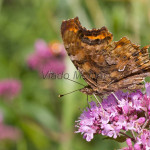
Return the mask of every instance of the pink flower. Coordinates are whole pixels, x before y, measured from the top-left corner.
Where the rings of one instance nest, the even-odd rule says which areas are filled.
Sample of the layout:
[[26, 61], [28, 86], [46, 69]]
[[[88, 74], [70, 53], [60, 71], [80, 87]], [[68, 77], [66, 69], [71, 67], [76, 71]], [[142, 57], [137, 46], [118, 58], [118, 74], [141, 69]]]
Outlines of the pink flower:
[[128, 147], [121, 149], [123, 150], [127, 149], [125, 150], [149, 150], [150, 148], [150, 131], [146, 129], [142, 129], [140, 134], [136, 139], [134, 146], [132, 146], [131, 139], [126, 140], [126, 142], [128, 146]]
[[4, 79], [6, 80], [1, 80], [0, 83], [0, 97], [4, 98], [5, 99], [12, 99], [18, 95], [21, 89], [21, 85], [20, 81], [12, 79]]
[[129, 148], [132, 149], [132, 142], [130, 138], [127, 138], [126, 142]]
[[[88, 108], [87, 111], [84, 111], [80, 118], [80, 124], [79, 122], [80, 127], [78, 131], [76, 131], [76, 133], [80, 132], [85, 135], [82, 136], [88, 141], [92, 141], [90, 140], [94, 138], [93, 137], [94, 133], [96, 133], [97, 127], [93, 124], [95, 124], [95, 116], [94, 114], [97, 110], [94, 109], [94, 106], [96, 105], [93, 105], [92, 111], [93, 113], [91, 113], [91, 112]], [[91, 105], [94, 104], [94, 102], [92, 103], [91, 104]], [[96, 107], [95, 107], [96, 109], [98, 108]]]
[[137, 121], [139, 124], [143, 124], [145, 121], [145, 117], [140, 117]]
[[19, 139], [20, 135], [20, 131], [16, 128], [9, 125], [4, 124], [3, 120], [3, 116], [1, 112], [0, 114], [0, 140], [15, 140]]
[[[150, 123], [150, 99], [149, 95], [145, 94], [138, 90], [138, 91], [130, 93], [124, 93], [120, 91], [117, 92], [113, 94], [110, 94], [107, 98], [102, 101], [101, 105], [97, 105], [94, 101], [90, 102], [90, 108], [87, 108], [81, 115], [81, 116], [77, 122], [76, 126], [78, 129], [76, 133], [82, 133], [84, 138], [88, 141], [91, 141], [94, 137], [95, 134], [101, 134], [109, 137], [113, 137], [114, 139], [122, 135], [126, 135], [127, 139], [126, 140], [128, 147], [122, 149], [125, 150], [150, 150], [150, 131], [148, 126]], [[149, 86], [146, 86], [146, 91], [148, 91]], [[136, 136], [129, 138], [132, 134]], [[133, 133], [129, 135], [128, 134], [129, 132]]]
[[150, 83], [146, 83], [145, 86], [146, 90], [146, 94], [149, 98], [150, 96]]
[[6, 125], [2, 123], [0, 123], [0, 140], [4, 140], [7, 139], [12, 140], [16, 140], [20, 137], [20, 133], [18, 129], [14, 127]]
[[35, 44], [35, 52], [31, 55], [29, 56], [28, 61], [28, 65], [33, 69], [38, 71], [39, 73], [44, 75], [44, 76], [48, 73], [60, 74], [64, 72], [65, 68], [65, 62], [64, 64], [65, 54], [66, 56], [65, 50], [62, 44], [57, 43], [49, 44], [49, 45], [42, 40], [38, 40]]
[[139, 144], [135, 144], [134, 146], [134, 150], [141, 150], [141, 148]]

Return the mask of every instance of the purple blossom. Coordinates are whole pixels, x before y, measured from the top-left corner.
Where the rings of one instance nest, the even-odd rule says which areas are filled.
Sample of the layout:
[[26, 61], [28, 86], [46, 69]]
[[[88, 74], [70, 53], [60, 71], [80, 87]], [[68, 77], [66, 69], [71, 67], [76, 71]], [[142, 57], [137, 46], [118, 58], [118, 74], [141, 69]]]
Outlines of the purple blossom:
[[1, 112], [0, 115], [0, 140], [15, 140], [19, 139], [20, 135], [21, 135], [19, 129], [16, 128], [12, 126], [4, 124], [3, 120], [3, 116]]
[[150, 83], [146, 83], [145, 85], [146, 91], [146, 95], [150, 97]]
[[[94, 137], [95, 134], [101, 134], [110, 137], [115, 138], [119, 137], [123, 135], [126, 135], [127, 139], [126, 140], [128, 147], [121, 149], [124, 150], [150, 150], [150, 131], [148, 126], [150, 122], [150, 98], [147, 94], [149, 91], [149, 85], [147, 86], [146, 84], [146, 94], [144, 94], [139, 90], [135, 92], [130, 93], [128, 92], [124, 93], [121, 91], [119, 91], [113, 94], [110, 94], [107, 98], [102, 101], [101, 105], [97, 105], [94, 101], [90, 102], [90, 108], [86, 108], [82, 114], [81, 115], [78, 121], [76, 127], [79, 129], [75, 132], [83, 134], [83, 136], [87, 141], [91, 141]], [[130, 132], [135, 136], [128, 135], [129, 131]]]
[[3, 124], [4, 123], [0, 123], [0, 140], [5, 140], [6, 139], [13, 140], [17, 140], [19, 138], [20, 134], [19, 130], [17, 128]]
[[4, 79], [6, 80], [1, 80], [0, 83], [0, 97], [4, 98], [5, 99], [12, 99], [18, 95], [21, 89], [21, 82], [17, 80], [11, 79]]
[[121, 149], [124, 150], [149, 150], [150, 148], [150, 131], [146, 129], [142, 129], [140, 132], [140, 135], [136, 137], [135, 142], [135, 143], [136, 144], [132, 145], [130, 137], [127, 141], [126, 139], [126, 142], [128, 146], [128, 147]]
[[129, 148], [131, 149], [132, 147], [132, 142], [130, 138], [127, 138], [126, 142]]
[[51, 72], [55, 74], [60, 74], [64, 72], [65, 68], [66, 67], [64, 62], [65, 56], [66, 55], [65, 50], [62, 44], [56, 43], [48, 44], [42, 40], [38, 40], [35, 44], [35, 52], [31, 55], [29, 57], [27, 62], [28, 62], [29, 67], [30, 67], [35, 70], [37, 70], [41, 75], [41, 73], [45, 75], [49, 72]]

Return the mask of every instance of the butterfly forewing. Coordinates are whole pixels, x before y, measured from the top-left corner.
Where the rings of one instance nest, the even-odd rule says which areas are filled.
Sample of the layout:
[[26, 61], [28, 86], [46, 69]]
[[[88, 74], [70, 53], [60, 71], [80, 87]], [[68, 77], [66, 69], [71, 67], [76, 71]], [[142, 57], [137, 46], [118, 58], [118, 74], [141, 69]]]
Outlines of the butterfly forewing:
[[116, 91], [119, 89], [133, 89], [135, 90], [140, 88], [144, 85], [141, 84], [144, 78], [150, 75], [149, 71], [150, 69], [150, 63], [148, 49], [148, 45], [141, 49], [125, 37], [121, 38], [118, 42], [112, 41], [113, 35], [108, 31], [106, 27], [102, 27], [101, 29], [95, 30], [97, 29], [88, 30], [82, 27], [77, 17], [76, 18], [65, 21], [62, 22], [61, 31], [63, 40], [66, 50], [72, 61], [81, 74], [83, 78], [94, 92], [100, 95], [104, 94], [108, 92]]

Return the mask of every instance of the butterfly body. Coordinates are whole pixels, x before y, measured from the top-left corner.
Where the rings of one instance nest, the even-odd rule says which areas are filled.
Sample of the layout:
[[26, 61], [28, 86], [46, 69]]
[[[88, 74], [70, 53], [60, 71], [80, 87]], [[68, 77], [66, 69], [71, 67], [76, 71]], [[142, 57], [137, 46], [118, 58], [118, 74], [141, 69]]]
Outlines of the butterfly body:
[[118, 41], [113, 41], [113, 35], [108, 31], [106, 27], [102, 27], [101, 29], [95, 30], [97, 29], [88, 30], [82, 27], [80, 23], [78, 17], [63, 22], [61, 26], [61, 32], [64, 45], [69, 56], [71, 60], [81, 74], [84, 80], [87, 82], [88, 86], [87, 86], [80, 91], [91, 96], [91, 94], [102, 95], [122, 89], [135, 90], [142, 88], [143, 86], [142, 82], [146, 76], [150, 76], [150, 63], [148, 49], [149, 46], [146, 46], [141, 49], [125, 37], [122, 38]]

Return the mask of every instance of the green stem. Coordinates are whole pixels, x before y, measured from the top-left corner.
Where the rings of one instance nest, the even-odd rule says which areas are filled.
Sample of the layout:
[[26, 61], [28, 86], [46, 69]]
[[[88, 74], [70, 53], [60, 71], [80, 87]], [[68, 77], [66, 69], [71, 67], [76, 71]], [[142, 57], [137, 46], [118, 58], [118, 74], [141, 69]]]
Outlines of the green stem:
[[121, 132], [119, 133], [129, 138], [134, 142], [135, 142], [135, 139], [132, 137], [131, 137], [123, 132]]

